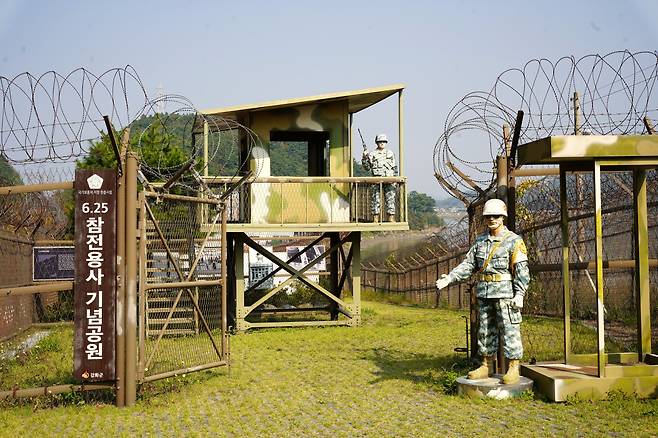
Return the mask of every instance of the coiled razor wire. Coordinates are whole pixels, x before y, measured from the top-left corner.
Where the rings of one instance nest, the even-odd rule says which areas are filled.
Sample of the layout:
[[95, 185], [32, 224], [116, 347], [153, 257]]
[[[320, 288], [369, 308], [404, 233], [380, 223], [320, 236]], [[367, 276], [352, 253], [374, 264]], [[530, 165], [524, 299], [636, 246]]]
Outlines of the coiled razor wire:
[[[452, 167], [467, 175], [485, 191], [493, 187], [495, 178], [495, 156], [507, 154], [503, 138], [503, 125], [507, 124], [513, 132], [517, 111], [524, 110], [523, 125], [521, 129], [520, 144], [553, 135], [574, 134], [574, 93], [579, 92], [580, 118], [580, 131], [585, 134], [611, 135], [638, 134], [645, 132], [643, 117], [658, 118], [658, 96], [655, 89], [658, 78], [658, 51], [616, 51], [604, 55], [592, 54], [577, 58], [571, 56], [552, 61], [545, 59], [533, 59], [520, 68], [511, 68], [500, 74], [489, 91], [480, 91], [467, 94], [451, 109], [446, 119], [443, 133], [434, 146], [434, 172], [447, 184], [453, 195], [457, 194], [471, 202], [480, 196]], [[474, 150], [474, 145], [478, 145], [482, 149]], [[467, 144], [464, 137], [470, 138]]]
[[[645, 132], [643, 116], [658, 117], [658, 97], [655, 91], [658, 74], [658, 52], [641, 52], [617, 51], [604, 55], [589, 55], [579, 58], [563, 57], [554, 62], [546, 59], [531, 60], [522, 67], [509, 69], [500, 74], [489, 92], [473, 92], [466, 95], [453, 107], [446, 118], [444, 131], [434, 147], [434, 170], [462, 199], [471, 202], [483, 196], [469, 185], [450, 167], [456, 167], [478, 184], [485, 194], [495, 187], [495, 160], [497, 155], [506, 155], [506, 148], [503, 137], [503, 126], [507, 123], [512, 133], [518, 109], [524, 110], [520, 142], [527, 142], [552, 135], [572, 134], [575, 130], [574, 122], [573, 93], [580, 92], [581, 132], [593, 134], [640, 134]], [[517, 179], [517, 228], [520, 233], [529, 232], [541, 225], [559, 220], [559, 189], [553, 177], [536, 179]], [[468, 244], [468, 219], [440, 229], [419, 248], [394, 251], [384, 257], [376, 257], [368, 260], [371, 264], [392, 269], [396, 266], [413, 266], [424, 260], [430, 260], [464, 250]], [[624, 196], [632, 185], [627, 176], [618, 175], [604, 178], [601, 196], [607, 204], [614, 206], [628, 197]], [[542, 232], [535, 243], [538, 249], [550, 247], [558, 235]], [[585, 203], [592, 189], [590, 180], [579, 180], [579, 195]], [[473, 153], [474, 142], [464, 142], [466, 136], [475, 137], [481, 146], [478, 155]], [[609, 223], [609, 230], [622, 230], [625, 225]], [[650, 172], [649, 179], [654, 181], [655, 173]], [[583, 231], [579, 230], [579, 236], [572, 236], [583, 238]], [[577, 194], [570, 192], [571, 199]]]
[[[128, 66], [96, 74], [84, 68], [78, 68], [67, 74], [50, 71], [38, 76], [26, 72], [10, 78], [0, 76], [1, 103], [0, 110], [0, 166], [13, 168], [18, 177], [7, 171], [0, 181], [0, 185], [31, 184], [73, 180], [76, 162], [85, 158], [96, 144], [102, 141], [107, 129], [103, 116], [108, 116], [117, 134], [117, 142], [121, 139], [121, 131], [130, 127], [129, 148], [138, 152], [142, 174], [147, 175], [150, 182], [165, 181], [183, 167], [194, 164], [194, 170], [202, 173], [204, 167], [218, 157], [222, 148], [229, 150], [223, 157], [237, 162], [240, 158], [231, 156], [238, 150], [236, 142], [226, 141], [236, 137], [235, 132], [240, 132], [247, 137], [248, 152], [229, 175], [236, 180], [247, 168], [252, 148], [262, 144], [253, 131], [235, 121], [216, 116], [208, 117], [197, 110], [190, 100], [180, 95], [163, 95], [151, 100], [135, 68]], [[58, 238], [71, 230], [64, 209], [68, 197], [55, 192], [4, 196], [0, 201], [0, 228], [23, 233]], [[195, 142], [194, 125], [207, 123], [213, 135], [208, 145], [208, 163], [203, 162], [203, 147]], [[164, 133], [162, 143], [155, 148], [155, 158], [152, 142], [148, 161], [144, 159], [145, 135], [155, 124]], [[179, 145], [184, 155], [181, 161], [173, 164], [166, 160], [172, 138], [183, 143]], [[198, 189], [200, 179], [189, 178], [178, 180], [177, 185]], [[225, 162], [215, 160], [217, 173], [223, 175], [226, 168]], [[142, 120], [145, 116], [150, 118], [146, 127]], [[252, 173], [252, 178], [258, 176], [260, 169]], [[185, 121], [181, 133], [180, 119]], [[217, 186], [216, 191], [229, 186]]]

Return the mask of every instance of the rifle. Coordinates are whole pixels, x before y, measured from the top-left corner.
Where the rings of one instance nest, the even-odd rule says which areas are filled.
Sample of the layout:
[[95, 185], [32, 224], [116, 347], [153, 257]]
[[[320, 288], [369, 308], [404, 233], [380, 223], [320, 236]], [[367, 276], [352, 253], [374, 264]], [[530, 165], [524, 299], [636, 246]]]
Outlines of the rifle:
[[357, 130], [361, 139], [362, 144], [364, 152], [364, 156], [366, 156], [369, 164], [371, 164], [370, 160], [370, 156], [367, 153], [367, 146], [365, 142], [361, 132], [359, 128]]

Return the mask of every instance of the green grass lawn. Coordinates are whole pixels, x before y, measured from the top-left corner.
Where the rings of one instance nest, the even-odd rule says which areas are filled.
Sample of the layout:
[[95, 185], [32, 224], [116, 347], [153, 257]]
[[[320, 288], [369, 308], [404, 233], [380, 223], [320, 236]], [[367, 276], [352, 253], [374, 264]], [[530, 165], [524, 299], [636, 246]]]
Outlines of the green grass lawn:
[[[35, 408], [36, 401], [18, 406], [6, 405], [0, 412], [0, 433], [4, 436], [144, 436], [148, 435], [179, 436], [465, 436], [481, 435], [534, 436], [658, 436], [658, 400], [641, 400], [616, 394], [607, 401], [554, 404], [532, 396], [506, 401], [464, 399], [452, 394], [455, 376], [463, 374], [468, 367], [463, 354], [453, 354], [453, 348], [464, 344], [462, 312], [405, 307], [367, 302], [363, 306], [363, 325], [355, 328], [341, 327], [259, 330], [231, 337], [232, 366], [170, 379], [145, 386], [135, 408], [118, 409], [109, 404], [72, 398], [62, 406], [45, 409]], [[558, 321], [545, 318], [526, 318], [523, 334], [533, 341], [529, 352], [539, 360], [557, 356], [561, 345], [561, 326]], [[26, 377], [9, 364], [4, 367], [0, 382], [4, 384]], [[61, 351], [51, 337], [49, 350], [34, 353], [38, 364]], [[71, 366], [60, 356], [61, 365], [50, 363], [54, 375]], [[55, 334], [55, 339], [65, 339], [68, 327]], [[23, 371], [36, 365], [24, 357]], [[593, 335], [583, 332], [582, 339]]]

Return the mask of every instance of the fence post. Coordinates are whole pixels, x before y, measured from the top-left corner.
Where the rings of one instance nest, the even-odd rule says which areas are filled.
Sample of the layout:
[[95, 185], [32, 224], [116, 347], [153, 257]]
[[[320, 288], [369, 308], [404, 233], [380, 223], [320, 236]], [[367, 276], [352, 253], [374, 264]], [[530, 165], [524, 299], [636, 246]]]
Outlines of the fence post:
[[118, 277], [117, 281], [116, 310], [116, 336], [115, 340], [116, 352], [116, 377], [117, 381], [116, 402], [116, 407], [125, 407], [125, 401], [126, 367], [125, 356], [125, 291], [126, 271], [125, 258], [126, 238], [125, 234], [126, 228], [126, 177], [124, 170], [119, 178], [119, 184], [117, 198], [117, 242], [116, 246], [117, 250], [117, 273]]
[[126, 244], [126, 274], [125, 289], [126, 293], [125, 306], [125, 367], [125, 406], [134, 406], [136, 399], [136, 381], [137, 353], [136, 322], [137, 314], [136, 310], [137, 280], [137, 232], [137, 156], [130, 151], [127, 155], [126, 178], [126, 213], [125, 217], [126, 223], [125, 228]]
[[[435, 308], [439, 308], [439, 300], [440, 292], [438, 289], [434, 288], [435, 294]], [[437, 258], [436, 265], [436, 275], [437, 279], [439, 278], [441, 274], [439, 270], [439, 262]]]
[[[512, 160], [510, 160], [511, 148], [511, 144], [509, 148], [510, 152], [507, 156], [497, 155], [497, 197], [506, 203], [508, 212], [507, 224], [509, 229], [513, 230], [515, 226], [515, 216], [513, 213], [515, 206], [510, 204], [510, 195], [511, 189], [510, 185], [511, 179], [508, 165], [512, 166]], [[506, 359], [503, 352], [503, 341], [502, 336], [498, 336], [498, 340], [497, 363], [496, 372], [502, 374], [506, 373]], [[509, 127], [505, 125], [503, 128], [503, 139], [506, 151], [508, 150], [509, 138]]]
[[227, 264], [228, 250], [227, 224], [228, 218], [228, 211], [226, 201], [221, 204], [222, 211], [221, 218], [221, 275], [222, 279], [221, 300], [221, 308], [222, 354], [222, 360], [227, 361], [229, 353], [228, 348], [228, 323], [227, 321], [228, 305], [227, 301], [228, 297], [227, 291], [228, 283], [228, 268]]
[[138, 369], [137, 376], [140, 380], [144, 378], [145, 368], [144, 359], [145, 361], [146, 323], [146, 307], [147, 293], [145, 289], [147, 274], [147, 243], [146, 220], [146, 198], [143, 191], [139, 195], [139, 227], [140, 231], [139, 240], [139, 254], [138, 259], [139, 269], [139, 287], [137, 292], [139, 295], [139, 322], [137, 326], [138, 334], [138, 344], [137, 355]]
[[425, 305], [429, 306], [429, 287], [428, 289], [429, 283], [429, 267], [427, 264], [424, 266], [425, 270], [425, 285], [424, 289], [425, 301]]

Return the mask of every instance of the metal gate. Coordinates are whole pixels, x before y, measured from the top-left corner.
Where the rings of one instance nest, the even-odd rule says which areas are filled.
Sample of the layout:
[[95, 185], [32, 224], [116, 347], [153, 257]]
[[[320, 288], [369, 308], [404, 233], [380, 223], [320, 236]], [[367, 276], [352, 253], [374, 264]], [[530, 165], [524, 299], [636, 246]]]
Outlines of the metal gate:
[[138, 381], [144, 382], [228, 364], [228, 339], [226, 314], [226, 251], [225, 244], [227, 215], [224, 202], [213, 199], [142, 191], [138, 198], [139, 217], [138, 329]]

